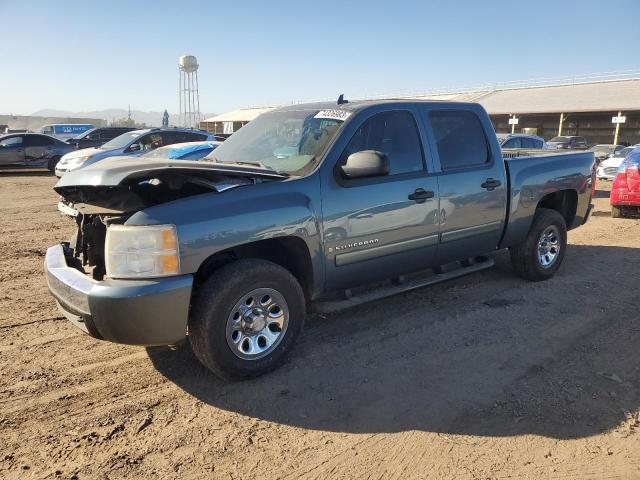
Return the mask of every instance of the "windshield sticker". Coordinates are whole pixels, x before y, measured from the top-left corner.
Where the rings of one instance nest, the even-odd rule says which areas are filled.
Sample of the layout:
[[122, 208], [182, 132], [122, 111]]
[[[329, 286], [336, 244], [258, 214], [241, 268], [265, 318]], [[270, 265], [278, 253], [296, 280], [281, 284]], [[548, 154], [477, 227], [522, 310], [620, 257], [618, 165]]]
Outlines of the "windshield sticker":
[[345, 121], [351, 114], [351, 112], [340, 110], [335, 109], [333, 110], [323, 110], [318, 112], [313, 118], [320, 119], [332, 119], [336, 120]]

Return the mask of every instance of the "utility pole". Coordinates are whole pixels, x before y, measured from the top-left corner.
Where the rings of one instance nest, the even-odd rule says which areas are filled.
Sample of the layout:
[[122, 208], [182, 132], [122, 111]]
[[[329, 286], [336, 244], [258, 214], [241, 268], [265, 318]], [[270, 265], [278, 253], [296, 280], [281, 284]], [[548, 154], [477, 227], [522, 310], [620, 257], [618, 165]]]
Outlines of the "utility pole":
[[616, 118], [616, 124], [615, 131], [614, 140], [613, 144], [616, 145], [618, 144], [618, 140], [619, 134], [620, 125], [622, 122], [622, 112], [618, 110], [618, 114]]
[[561, 113], [560, 116], [560, 118], [558, 132], [557, 136], [561, 136], [562, 134], [562, 130], [564, 118], [564, 113]]

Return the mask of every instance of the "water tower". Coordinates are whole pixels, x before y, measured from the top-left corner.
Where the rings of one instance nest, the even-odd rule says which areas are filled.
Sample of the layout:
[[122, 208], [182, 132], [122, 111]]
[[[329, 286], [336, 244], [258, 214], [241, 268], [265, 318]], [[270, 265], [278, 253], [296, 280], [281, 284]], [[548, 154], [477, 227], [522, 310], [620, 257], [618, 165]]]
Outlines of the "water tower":
[[196, 57], [192, 55], [184, 55], [179, 57], [179, 94], [180, 114], [179, 121], [181, 126], [193, 128], [199, 128], [199, 124], [201, 119], [200, 111], [198, 85], [198, 78], [197, 71], [199, 66]]

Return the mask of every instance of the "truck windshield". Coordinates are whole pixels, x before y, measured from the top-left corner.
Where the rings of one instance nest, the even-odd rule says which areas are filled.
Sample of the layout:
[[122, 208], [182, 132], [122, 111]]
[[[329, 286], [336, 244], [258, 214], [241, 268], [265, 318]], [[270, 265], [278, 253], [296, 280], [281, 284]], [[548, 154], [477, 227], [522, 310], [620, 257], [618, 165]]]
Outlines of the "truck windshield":
[[349, 113], [342, 111], [294, 110], [264, 113], [235, 133], [203, 160], [227, 163], [252, 163], [289, 175], [303, 175], [311, 171], [342, 123]]

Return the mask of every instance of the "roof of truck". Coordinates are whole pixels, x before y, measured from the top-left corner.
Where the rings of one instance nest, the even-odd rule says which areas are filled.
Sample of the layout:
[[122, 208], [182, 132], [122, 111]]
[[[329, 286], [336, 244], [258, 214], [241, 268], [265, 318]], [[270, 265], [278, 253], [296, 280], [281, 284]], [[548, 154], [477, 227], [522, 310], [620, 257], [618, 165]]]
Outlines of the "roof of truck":
[[303, 110], [342, 110], [351, 112], [357, 110], [367, 107], [376, 105], [399, 104], [415, 104], [419, 103], [430, 104], [453, 104], [462, 106], [465, 105], [477, 105], [477, 104], [466, 102], [454, 102], [443, 100], [396, 98], [391, 99], [358, 100], [340, 104], [334, 101], [295, 104], [281, 107], [274, 109], [280, 111]]

